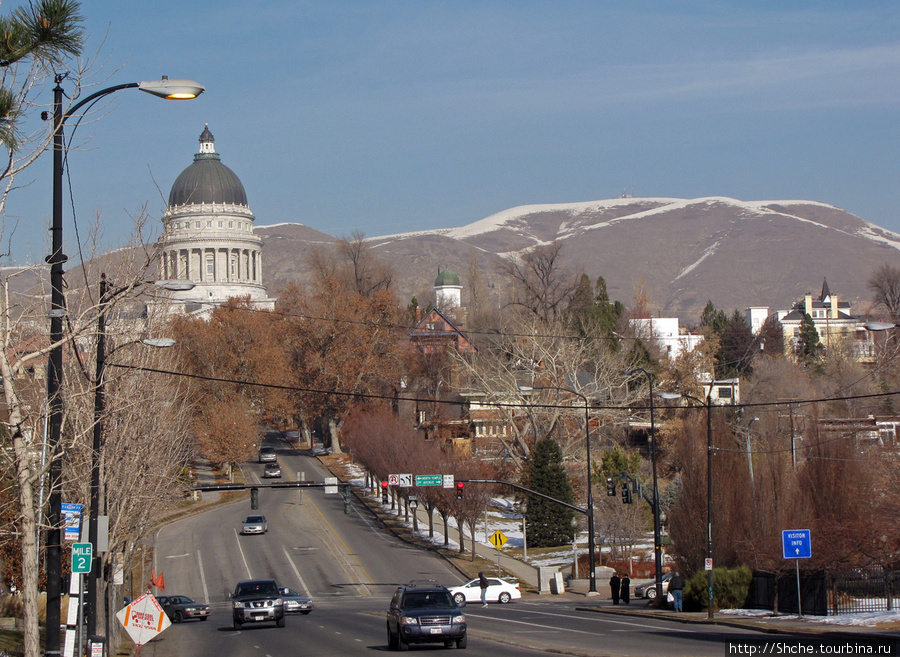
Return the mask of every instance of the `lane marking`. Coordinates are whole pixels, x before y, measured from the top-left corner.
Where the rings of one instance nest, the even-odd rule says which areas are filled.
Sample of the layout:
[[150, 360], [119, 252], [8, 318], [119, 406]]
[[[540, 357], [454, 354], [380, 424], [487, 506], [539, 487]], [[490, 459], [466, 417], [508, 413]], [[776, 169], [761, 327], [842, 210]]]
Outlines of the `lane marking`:
[[[662, 629], [645, 623], [630, 621], [615, 620], [608, 618], [609, 614], [598, 614], [594, 612], [578, 612], [586, 615], [576, 617], [581, 620], [588, 620], [613, 624], [625, 625], [632, 628], [637, 627], [656, 629]], [[565, 618], [573, 618], [572, 614], [564, 614], [538, 611], [529, 609], [523, 613]], [[665, 631], [688, 633], [693, 633], [692, 631], [678, 628], [666, 628]], [[495, 617], [481, 616], [483, 618], [499, 619]], [[535, 603], [525, 603], [529, 605]], [[577, 611], [572, 609], [573, 613]]]
[[240, 543], [239, 535], [236, 529], [233, 529], [234, 534], [235, 538], [245, 569], [247, 573], [247, 578], [252, 580], [252, 575], [250, 571], [249, 565]]
[[190, 556], [190, 553], [185, 553], [183, 554], [175, 555], [171, 555], [164, 557], [167, 559], [173, 559], [186, 557]]
[[202, 561], [201, 552], [199, 549], [196, 552], [199, 572], [201, 581], [201, 585], [203, 590], [204, 602], [208, 604], [209, 602], [209, 595]]
[[286, 547], [282, 545], [282, 549], [298, 580], [299, 580], [306, 595], [306, 597], [312, 598], [311, 593], [307, 585], [300, 574], [298, 569], [289, 554]]
[[[353, 575], [353, 566], [348, 561], [347, 557], [352, 556], [353, 560], [357, 562], [358, 567], [369, 583], [373, 583], [373, 579], [367, 572], [355, 554], [350, 550], [337, 531], [331, 524], [313, 500], [309, 497], [308, 502], [331, 531], [333, 536], [344, 548], [346, 554], [340, 554], [341, 560], [345, 562], [344, 565], [348, 570], [348, 574]], [[373, 595], [365, 584], [357, 584], [356, 586], [370, 596]]]

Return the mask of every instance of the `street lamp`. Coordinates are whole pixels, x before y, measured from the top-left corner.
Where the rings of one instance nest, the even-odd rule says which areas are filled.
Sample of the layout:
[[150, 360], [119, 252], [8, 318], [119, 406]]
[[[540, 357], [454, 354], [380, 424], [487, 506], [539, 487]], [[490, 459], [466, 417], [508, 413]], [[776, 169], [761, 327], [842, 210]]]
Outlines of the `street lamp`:
[[650, 417], [651, 457], [653, 492], [653, 514], [654, 536], [655, 582], [657, 594], [656, 601], [657, 606], [661, 605], [663, 587], [662, 582], [662, 563], [659, 499], [657, 466], [657, 454], [653, 394], [653, 377], [645, 368], [635, 367], [624, 372], [628, 377], [639, 372], [647, 377], [649, 390], [648, 395], [649, 399]]
[[[98, 547], [100, 508], [100, 454], [103, 443], [103, 417], [105, 409], [106, 320], [110, 302], [119, 295], [147, 284], [147, 282], [140, 281], [116, 289], [110, 290], [105, 273], [101, 273], [96, 352], [96, 363], [94, 385], [94, 407], [92, 443], [92, 460], [89, 514], [89, 541], [98, 557], [100, 552]], [[97, 614], [99, 562], [88, 572], [87, 603], [87, 635], [92, 638], [97, 634]], [[154, 282], [157, 286], [170, 291], [191, 290], [195, 285], [192, 281], [170, 280]], [[145, 344], [155, 347], [174, 347], [175, 341], [169, 338], [148, 338], [141, 341]]]
[[60, 444], [63, 415], [61, 394], [63, 371], [63, 319], [65, 315], [64, 268], [67, 258], [63, 253], [63, 237], [64, 129], [65, 122], [86, 104], [123, 89], [136, 88], [156, 96], [174, 100], [194, 98], [204, 92], [204, 87], [192, 81], [163, 79], [158, 81], [121, 84], [104, 89], [88, 96], [64, 112], [63, 105], [64, 94], [61, 84], [66, 75], [56, 74], [53, 95], [53, 156], [51, 252], [45, 260], [50, 266], [51, 299], [50, 322], [50, 350], [48, 358], [47, 390], [48, 408], [47, 421], [52, 460], [49, 469], [49, 484], [50, 488], [46, 552], [47, 594], [45, 655], [56, 655], [60, 653], [61, 577], [61, 463], [57, 453]]
[[595, 557], [594, 512], [592, 493], [592, 471], [589, 420], [589, 399], [583, 394], [569, 388], [553, 386], [544, 386], [542, 387], [532, 387], [531, 390], [554, 390], [566, 392], [580, 397], [584, 402], [584, 415], [587, 467], [587, 506], [589, 565], [589, 587], [588, 596], [598, 595], [596, 586]]

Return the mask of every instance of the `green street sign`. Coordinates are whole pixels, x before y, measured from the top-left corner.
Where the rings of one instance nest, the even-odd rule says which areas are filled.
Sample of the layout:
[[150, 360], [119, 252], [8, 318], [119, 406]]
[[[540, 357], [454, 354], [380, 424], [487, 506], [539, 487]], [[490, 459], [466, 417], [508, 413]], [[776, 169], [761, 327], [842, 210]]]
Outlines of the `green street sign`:
[[74, 543], [72, 546], [71, 561], [71, 569], [72, 573], [89, 573], [91, 569], [92, 559], [92, 549], [93, 547], [91, 543]]
[[443, 477], [440, 473], [436, 475], [416, 475], [415, 480], [415, 486], [441, 486], [443, 482]]

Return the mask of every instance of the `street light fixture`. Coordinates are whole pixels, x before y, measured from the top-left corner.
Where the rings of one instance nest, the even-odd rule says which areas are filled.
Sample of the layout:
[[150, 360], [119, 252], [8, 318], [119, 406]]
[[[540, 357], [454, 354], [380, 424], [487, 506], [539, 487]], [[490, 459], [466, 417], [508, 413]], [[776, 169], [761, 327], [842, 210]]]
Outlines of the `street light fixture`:
[[54, 656], [60, 654], [61, 578], [61, 478], [61, 463], [57, 453], [61, 440], [63, 413], [61, 394], [63, 371], [63, 318], [65, 314], [64, 268], [67, 258], [63, 252], [63, 241], [64, 125], [76, 112], [87, 104], [123, 89], [136, 88], [156, 96], [174, 100], [194, 98], [204, 92], [204, 87], [192, 81], [163, 79], [158, 81], [121, 84], [104, 89], [88, 96], [65, 111], [63, 107], [64, 92], [61, 83], [65, 78], [65, 74], [56, 74], [53, 92], [53, 156], [51, 252], [45, 260], [50, 266], [51, 299], [50, 322], [50, 350], [48, 358], [47, 389], [48, 408], [47, 421], [52, 460], [49, 469], [49, 484], [50, 488], [46, 552], [47, 594], [45, 654]]
[[[103, 444], [103, 418], [105, 410], [106, 321], [110, 302], [123, 293], [140, 287], [148, 283], [140, 281], [111, 291], [105, 273], [101, 273], [98, 313], [95, 378], [94, 383], [94, 409], [91, 460], [92, 458], [89, 520], [89, 541], [99, 558], [98, 540], [99, 536], [100, 501], [100, 455]], [[97, 622], [99, 561], [98, 565], [91, 568], [88, 574], [87, 601], [87, 627], [88, 637], [97, 635]], [[162, 280], [153, 283], [159, 287], [173, 291], [193, 289], [194, 283], [188, 281], [170, 281]], [[164, 348], [176, 345], [172, 338], [145, 338], [141, 342], [149, 346]]]
[[589, 420], [589, 399], [583, 394], [569, 388], [553, 386], [535, 386], [530, 390], [555, 390], [569, 393], [580, 397], [584, 403], [584, 415], [587, 467], [587, 506], [589, 565], [589, 590], [587, 595], [594, 596], [599, 594], [596, 587], [595, 558], [594, 513], [592, 490], [592, 471]]
[[648, 391], [650, 414], [651, 459], [653, 490], [653, 510], [655, 575], [655, 582], [657, 594], [656, 603], [657, 607], [661, 604], [663, 588], [662, 583], [662, 564], [661, 541], [660, 516], [657, 465], [657, 455], [653, 392], [653, 378], [650, 372], [640, 367], [635, 367], [624, 372], [628, 377], [640, 373], [647, 377], [649, 392]]

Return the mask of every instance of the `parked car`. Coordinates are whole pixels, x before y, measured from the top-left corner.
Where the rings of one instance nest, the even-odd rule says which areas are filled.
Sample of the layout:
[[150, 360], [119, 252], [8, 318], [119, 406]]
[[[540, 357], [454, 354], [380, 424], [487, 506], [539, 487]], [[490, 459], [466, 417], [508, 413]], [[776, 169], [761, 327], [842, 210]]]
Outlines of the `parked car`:
[[267, 521], [264, 515], [250, 515], [244, 520], [241, 533], [244, 534], [265, 534], [267, 531]]
[[[657, 594], [655, 578], [654, 580], [634, 587], [634, 597], [637, 598], [654, 599]], [[668, 584], [672, 577], [672, 572], [664, 573], [662, 577], [662, 595], [666, 595], [668, 592]]]
[[[518, 584], [514, 584], [502, 579], [489, 577], [486, 598], [488, 602], [498, 602], [502, 604], [509, 603], [512, 599], [521, 599], [521, 592]], [[462, 601], [469, 602], [481, 602], [481, 591], [479, 579], [476, 578], [466, 583], [449, 589], [458, 605]]]
[[447, 647], [451, 647], [454, 643], [459, 650], [467, 646], [467, 628], [465, 616], [449, 590], [441, 586], [418, 586], [410, 585], [399, 587], [392, 597], [386, 620], [388, 647], [394, 650], [406, 650], [410, 644], [429, 643], [442, 643]]
[[277, 455], [274, 447], [270, 446], [261, 446], [258, 453], [258, 459], [260, 463], [276, 462], [277, 458]]
[[274, 621], [277, 627], [281, 628], [285, 626], [284, 615], [285, 611], [284, 604], [275, 581], [270, 579], [250, 580], [238, 582], [232, 595], [233, 627], [236, 631], [241, 629], [243, 623], [251, 622], [255, 623], [259, 622]]
[[301, 613], [305, 615], [309, 614], [313, 608], [313, 603], [311, 599], [302, 595], [293, 589], [286, 587], [280, 587], [279, 591], [283, 600], [286, 613]]
[[178, 623], [190, 619], [197, 619], [205, 621], [209, 618], [209, 605], [196, 602], [188, 597], [180, 595], [173, 595], [171, 596], [158, 596], [157, 600], [165, 613], [172, 622]]
[[275, 463], [267, 463], [264, 468], [263, 477], [270, 478], [279, 478], [283, 475], [279, 465], [276, 461]]

